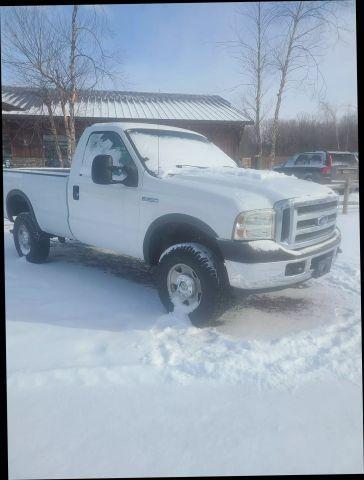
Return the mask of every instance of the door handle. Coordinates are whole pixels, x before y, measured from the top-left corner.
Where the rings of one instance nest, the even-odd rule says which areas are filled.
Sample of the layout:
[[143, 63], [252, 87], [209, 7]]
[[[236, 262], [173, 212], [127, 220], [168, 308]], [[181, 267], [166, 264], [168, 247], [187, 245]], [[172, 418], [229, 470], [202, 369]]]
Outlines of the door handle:
[[79, 200], [79, 187], [78, 185], [74, 185], [73, 188], [73, 199], [75, 200]]

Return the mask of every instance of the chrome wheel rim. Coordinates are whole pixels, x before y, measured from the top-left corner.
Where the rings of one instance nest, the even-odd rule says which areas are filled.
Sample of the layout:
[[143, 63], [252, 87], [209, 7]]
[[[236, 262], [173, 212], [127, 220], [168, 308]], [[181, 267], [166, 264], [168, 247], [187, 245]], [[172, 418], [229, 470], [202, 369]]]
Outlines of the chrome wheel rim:
[[23, 255], [27, 255], [30, 251], [30, 237], [29, 232], [25, 225], [21, 225], [18, 230], [18, 240], [20, 249]]
[[188, 307], [195, 309], [199, 306], [202, 296], [202, 291], [200, 279], [194, 270], [186, 264], [179, 263], [173, 266], [169, 271], [167, 278], [167, 286], [170, 298], [174, 305], [180, 303]]

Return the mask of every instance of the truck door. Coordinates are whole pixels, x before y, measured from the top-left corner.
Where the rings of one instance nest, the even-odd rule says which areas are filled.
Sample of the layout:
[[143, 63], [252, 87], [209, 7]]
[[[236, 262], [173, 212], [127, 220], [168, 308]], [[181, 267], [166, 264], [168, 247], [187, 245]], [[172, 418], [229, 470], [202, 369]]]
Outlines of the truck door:
[[[127, 186], [119, 183], [106, 185], [95, 184], [92, 179], [91, 169], [94, 158], [98, 155], [111, 155], [114, 166], [125, 166], [134, 162], [122, 139], [116, 131], [93, 131], [87, 141], [79, 173], [70, 177], [69, 192], [68, 196], [69, 202], [69, 224], [73, 234], [81, 242], [103, 248], [110, 249], [123, 254], [139, 257], [138, 244], [139, 206], [140, 179], [137, 186]], [[113, 179], [118, 180], [118, 174]]]

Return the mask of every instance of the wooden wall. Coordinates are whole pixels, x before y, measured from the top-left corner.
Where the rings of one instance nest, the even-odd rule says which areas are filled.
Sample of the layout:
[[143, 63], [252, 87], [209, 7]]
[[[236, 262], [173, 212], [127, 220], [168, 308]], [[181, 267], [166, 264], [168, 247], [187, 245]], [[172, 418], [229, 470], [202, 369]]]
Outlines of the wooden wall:
[[[11, 165], [15, 167], [38, 166], [44, 166], [45, 161], [44, 157], [43, 136], [51, 134], [49, 126], [49, 121], [43, 117], [22, 117], [17, 115], [5, 114], [2, 121], [3, 135], [9, 139], [11, 147], [11, 152], [12, 160]], [[164, 124], [188, 129], [202, 134], [206, 136], [226, 153], [236, 160], [239, 160], [239, 146], [243, 128], [241, 124], [232, 124], [221, 122], [197, 122], [178, 121], [159, 122]], [[105, 119], [79, 119], [76, 123], [76, 137], [79, 138], [86, 127], [100, 121], [105, 122]], [[57, 118], [58, 134], [64, 135], [64, 129], [62, 123], [63, 119]], [[110, 121], [117, 121], [117, 119], [110, 119]]]
[[3, 119], [2, 124], [2, 135], [8, 139], [8, 143], [11, 151], [11, 166], [17, 167], [36, 166], [44, 166], [44, 159], [42, 141], [42, 133], [49, 131], [46, 127], [41, 125], [40, 121], [32, 121], [26, 118], [18, 119]]

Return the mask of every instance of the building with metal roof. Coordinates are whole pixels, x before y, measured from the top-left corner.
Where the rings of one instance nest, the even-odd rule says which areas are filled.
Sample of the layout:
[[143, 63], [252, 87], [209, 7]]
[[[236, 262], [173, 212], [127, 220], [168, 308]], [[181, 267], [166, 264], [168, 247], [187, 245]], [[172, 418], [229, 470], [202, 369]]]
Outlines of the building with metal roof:
[[[218, 95], [207, 95], [118, 91], [92, 91], [90, 92], [79, 92], [76, 99], [75, 110], [77, 137], [81, 134], [85, 127], [97, 121], [126, 121], [156, 123], [190, 129], [207, 136], [228, 154], [237, 160], [241, 138], [245, 126], [252, 123], [235, 107]], [[52, 164], [52, 148], [52, 133], [50, 129], [47, 108], [38, 89], [26, 87], [2, 86], [3, 143], [9, 151], [5, 152], [13, 165]], [[61, 140], [64, 134], [62, 108], [54, 92], [51, 96], [53, 114], [56, 120]]]

